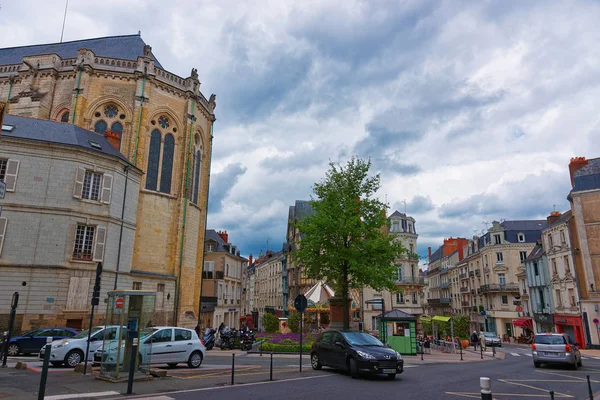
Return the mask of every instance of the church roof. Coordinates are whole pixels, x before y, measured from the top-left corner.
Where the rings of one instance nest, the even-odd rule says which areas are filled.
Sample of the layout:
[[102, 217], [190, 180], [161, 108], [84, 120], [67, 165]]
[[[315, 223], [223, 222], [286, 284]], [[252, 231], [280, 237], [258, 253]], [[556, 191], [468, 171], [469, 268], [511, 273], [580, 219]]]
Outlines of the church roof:
[[[65, 59], [77, 57], [77, 51], [82, 48], [91, 50], [96, 56], [129, 60], [137, 60], [138, 56], [143, 56], [145, 43], [139, 34], [132, 35], [112, 36], [97, 38], [78, 40], [66, 42], [34, 45], [6, 48], [0, 49], [0, 65], [21, 64], [23, 57], [37, 55], [56, 54]], [[150, 57], [154, 60], [157, 67], [162, 68], [159, 62], [152, 53]]]
[[[4, 118], [3, 125], [0, 137], [8, 137], [34, 141], [59, 144], [77, 147], [92, 151], [103, 153], [120, 159], [128, 163], [130, 163], [126, 158], [107, 141], [103, 135], [87, 130], [72, 124], [12, 115], [7, 114]], [[11, 130], [4, 130], [5, 126]]]

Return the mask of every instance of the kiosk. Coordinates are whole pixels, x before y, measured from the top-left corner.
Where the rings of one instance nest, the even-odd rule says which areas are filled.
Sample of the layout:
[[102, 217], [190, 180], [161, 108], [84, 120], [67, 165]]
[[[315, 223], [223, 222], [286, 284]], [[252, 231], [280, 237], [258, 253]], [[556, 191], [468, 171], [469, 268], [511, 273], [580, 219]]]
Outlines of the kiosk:
[[[151, 361], [151, 343], [145, 343], [144, 338], [151, 330], [155, 303], [155, 293], [150, 291], [132, 290], [127, 291], [117, 290], [108, 292], [108, 302], [105, 322], [107, 326], [115, 327], [117, 329], [105, 329], [105, 332], [114, 332], [114, 334], [105, 334], [101, 350], [94, 357], [95, 361], [101, 361], [100, 376], [111, 380], [127, 379], [128, 375], [130, 362], [136, 362], [136, 374], [148, 374]], [[136, 354], [132, 355], [134, 342], [138, 344]]]
[[381, 314], [377, 317], [379, 320], [379, 336], [383, 343], [389, 345], [391, 348], [404, 355], [417, 355], [416, 328], [416, 317], [400, 310], [394, 309]]

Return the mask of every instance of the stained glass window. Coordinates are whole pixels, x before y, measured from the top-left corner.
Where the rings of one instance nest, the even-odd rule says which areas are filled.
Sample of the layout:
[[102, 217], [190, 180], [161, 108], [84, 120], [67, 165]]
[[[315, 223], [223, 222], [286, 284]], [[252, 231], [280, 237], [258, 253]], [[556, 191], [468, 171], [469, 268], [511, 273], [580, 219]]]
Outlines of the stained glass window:
[[94, 127], [94, 131], [97, 133], [104, 135], [104, 134], [107, 130], [107, 123], [101, 120], [99, 121], [97, 121]]
[[171, 184], [172, 170], [174, 154], [174, 137], [170, 134], [165, 135], [163, 153], [160, 187], [160, 192], [167, 193], [171, 193]]
[[107, 105], [104, 110], [104, 115], [107, 117], [111, 118], [115, 117], [118, 113], [118, 110], [116, 106], [112, 105]]
[[123, 125], [119, 122], [114, 122], [111, 127], [111, 131], [115, 133], [118, 133], [119, 137], [122, 137], [123, 127]]
[[168, 128], [170, 124], [168, 118], [164, 116], [160, 116], [162, 117], [159, 117], [158, 122], [159, 126], [164, 129]]
[[146, 176], [146, 189], [155, 191], [157, 189], [158, 173], [159, 164], [160, 158], [161, 136], [160, 132], [158, 130], [154, 130], [151, 134], [150, 146], [148, 160], [148, 164]]
[[63, 113], [61, 117], [61, 122], [69, 122], [69, 119], [70, 115], [69, 111], [67, 111]]

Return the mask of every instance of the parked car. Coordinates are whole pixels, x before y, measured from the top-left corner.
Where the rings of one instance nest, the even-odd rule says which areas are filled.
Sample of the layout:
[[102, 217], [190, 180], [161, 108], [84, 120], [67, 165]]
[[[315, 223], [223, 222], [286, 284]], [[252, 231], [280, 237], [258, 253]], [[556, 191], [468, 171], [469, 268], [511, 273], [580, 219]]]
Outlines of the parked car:
[[313, 344], [311, 352], [311, 365], [313, 369], [318, 370], [324, 366], [349, 371], [353, 379], [357, 378], [361, 373], [381, 375], [386, 375], [390, 380], [395, 378], [396, 374], [403, 372], [403, 360], [401, 354], [386, 346], [375, 337], [365, 332], [329, 330], [322, 333]]
[[[85, 360], [84, 355], [87, 346], [88, 330], [81, 332], [73, 337], [60, 340], [54, 340], [52, 343], [50, 359], [50, 363], [55, 366], [59, 366], [64, 364], [70, 367], [74, 367]], [[101, 348], [106, 334], [106, 340], [116, 340], [120, 331], [122, 336], [124, 334], [126, 327], [119, 328], [119, 326], [97, 326], [92, 328], [91, 333], [88, 360], [93, 360], [94, 352], [99, 348]], [[39, 353], [39, 358], [43, 360], [45, 352], [45, 347], [42, 347]]]
[[483, 335], [485, 339], [485, 344], [486, 346], [495, 347], [502, 347], [502, 344], [500, 339], [495, 333], [491, 332], [483, 332]]
[[[174, 367], [180, 363], [187, 363], [188, 367], [193, 368], [197, 368], [201, 365], [207, 350], [194, 330], [190, 329], [175, 327], [153, 327], [143, 329], [140, 333], [139, 363], [144, 365], [151, 364], [166, 364], [170, 367]], [[120, 353], [116, 343], [103, 349], [99, 347], [95, 352], [94, 357], [94, 361], [104, 363], [115, 364], [118, 356], [121, 364], [125, 355], [124, 344], [122, 344]]]
[[70, 328], [55, 327], [53, 328], [42, 328], [30, 331], [20, 336], [14, 337], [9, 341], [8, 352], [8, 356], [16, 356], [21, 353], [25, 355], [33, 353], [38, 353], [40, 349], [46, 344], [47, 337], [52, 337], [56, 339], [63, 339], [72, 337], [77, 335], [77, 331]]
[[579, 344], [573, 342], [567, 334], [563, 333], [545, 333], [541, 334], [536, 334], [532, 346], [532, 353], [534, 365], [537, 369], [543, 364], [565, 364], [571, 366], [574, 370], [582, 366], [582, 361], [581, 354], [578, 348]]

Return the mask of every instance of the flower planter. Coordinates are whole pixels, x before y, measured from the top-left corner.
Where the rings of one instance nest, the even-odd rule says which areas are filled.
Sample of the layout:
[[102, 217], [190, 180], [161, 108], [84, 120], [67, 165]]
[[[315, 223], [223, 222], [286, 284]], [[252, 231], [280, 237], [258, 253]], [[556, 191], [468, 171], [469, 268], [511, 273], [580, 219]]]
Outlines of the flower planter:
[[465, 349], [469, 347], [470, 343], [470, 341], [468, 340], [461, 340], [460, 342], [463, 349]]

